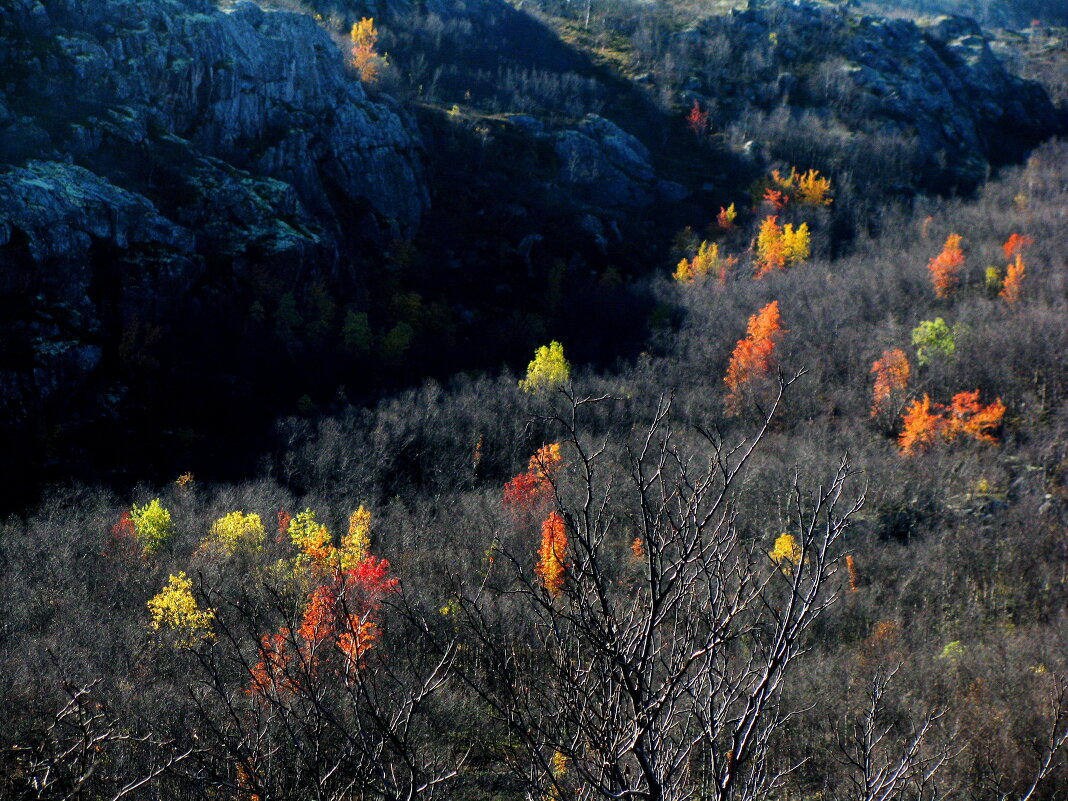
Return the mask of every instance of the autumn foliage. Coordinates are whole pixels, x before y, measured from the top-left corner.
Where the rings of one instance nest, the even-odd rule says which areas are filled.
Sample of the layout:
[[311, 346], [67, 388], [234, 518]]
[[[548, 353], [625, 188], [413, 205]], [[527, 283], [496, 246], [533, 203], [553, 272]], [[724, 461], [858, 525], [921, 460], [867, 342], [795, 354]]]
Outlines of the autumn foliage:
[[363, 666], [365, 657], [379, 639], [379, 624], [376, 618], [384, 596], [396, 590], [399, 581], [389, 577], [389, 561], [369, 555], [352, 569], [337, 572], [329, 581], [314, 588], [309, 594], [296, 631], [284, 626], [275, 634], [261, 638], [258, 663], [251, 669], [251, 683], [247, 690], [249, 694], [263, 696], [269, 692], [290, 693], [300, 688], [300, 674], [326, 678], [323, 672], [332, 668], [345, 677]]
[[979, 390], [957, 393], [948, 406], [932, 403], [928, 395], [912, 403], [903, 417], [903, 429], [898, 439], [898, 444], [903, 455], [914, 455], [928, 450], [938, 441], [951, 442], [962, 436], [993, 445], [996, 441], [993, 431], [1001, 424], [1006, 408], [999, 398], [984, 407], [979, 401]]
[[795, 229], [792, 224], [780, 225], [777, 216], [773, 215], [765, 218], [761, 225], [757, 238], [755, 271], [754, 277], [759, 279], [775, 270], [783, 270], [789, 265], [799, 263], [807, 259], [811, 254], [810, 233], [807, 223], [802, 223]]
[[553, 443], [540, 447], [529, 460], [527, 471], [516, 476], [505, 485], [503, 495], [505, 505], [515, 511], [540, 509], [552, 498], [553, 490], [552, 481], [562, 462], [559, 443]]
[[556, 511], [552, 511], [542, 524], [541, 539], [535, 571], [548, 593], [554, 598], [559, 596], [563, 587], [565, 571], [565, 557], [567, 546], [567, 537], [565, 523], [562, 516]]
[[1020, 254], [1017, 253], [1013, 262], [1007, 266], [1006, 275], [999, 296], [1003, 298], [1008, 304], [1015, 304], [1019, 299], [1022, 281], [1025, 275], [1025, 265]]
[[829, 178], [820, 176], [819, 171], [812, 169], [800, 174], [795, 168], [791, 168], [789, 175], [783, 175], [778, 169], [771, 172], [770, 183], [764, 191], [763, 200], [776, 209], [782, 209], [792, 202], [803, 206], [818, 207], [830, 206], [833, 201], [831, 194], [831, 182]]
[[717, 215], [716, 222], [718, 228], [724, 231], [728, 231], [734, 228], [737, 215], [735, 204], [731, 203], [728, 207], [721, 207]]
[[688, 128], [697, 135], [701, 135], [707, 130], [709, 119], [709, 112], [701, 110], [698, 100], [694, 100], [693, 105], [686, 119]]
[[777, 565], [784, 575], [792, 576], [795, 567], [800, 563], [802, 556], [802, 550], [793, 535], [784, 532], [776, 539], [774, 547], [768, 554], [773, 563]]
[[293, 654], [287, 650], [287, 642], [291, 636], [289, 628], [284, 628], [274, 635], [264, 635], [261, 640], [258, 654], [259, 658], [256, 664], [250, 669], [251, 683], [247, 690], [248, 694], [261, 697], [266, 697], [271, 694], [289, 694], [295, 691], [298, 686], [290, 668]]
[[360, 22], [355, 23], [350, 31], [351, 51], [350, 65], [359, 73], [360, 80], [366, 83], [373, 83], [378, 79], [383, 61], [382, 57], [378, 55], [375, 49], [378, 37], [378, 32], [375, 28], [373, 18], [361, 18]]
[[962, 392], [955, 395], [947, 408], [946, 438], [951, 441], [959, 436], [966, 436], [978, 441], [993, 444], [997, 442], [992, 432], [1001, 424], [1006, 408], [999, 398], [984, 407], [979, 401], [979, 390], [970, 392]]
[[1034, 243], [1033, 237], [1013, 233], [1002, 246], [1003, 251], [1006, 259], [1012, 259], [1022, 253], [1023, 249], [1027, 248]]
[[782, 333], [778, 301], [773, 301], [749, 318], [746, 337], [738, 341], [733, 351], [724, 381], [729, 389], [726, 405], [729, 415], [738, 413], [744, 392], [771, 370], [777, 340]]
[[550, 391], [568, 382], [571, 374], [571, 366], [565, 357], [563, 346], [559, 341], [553, 341], [547, 346], [542, 346], [536, 349], [534, 359], [528, 364], [526, 378], [519, 381], [519, 387], [522, 391], [536, 394]]
[[884, 351], [883, 355], [872, 364], [871, 373], [875, 375], [870, 416], [875, 419], [886, 412], [894, 395], [904, 392], [907, 388], [910, 375], [910, 366], [907, 356], [903, 350], [897, 348]]
[[961, 246], [961, 236], [957, 234], [951, 234], [947, 239], [941, 252], [930, 261], [928, 267], [937, 298], [946, 298], [958, 284], [960, 279], [960, 273], [964, 265], [964, 256]]
[[334, 545], [333, 536], [326, 526], [317, 522], [315, 514], [310, 508], [289, 519], [287, 531], [293, 544], [298, 548], [297, 567], [309, 568], [316, 578], [326, 577], [355, 568], [367, 559], [370, 542], [371, 514], [361, 505], [350, 517], [348, 533], [341, 538], [340, 547]]
[[673, 276], [678, 283], [692, 283], [713, 275], [720, 284], [725, 283], [728, 269], [738, 260], [734, 257], [721, 257], [718, 243], [702, 241], [695, 256], [691, 259], [683, 258], [679, 263]]
[[929, 396], [925, 394], [922, 400], [913, 401], [908, 408], [903, 418], [903, 429], [898, 439], [898, 444], [903, 455], [912, 455], [929, 449], [936, 441], [944, 425], [944, 419], [938, 414], [932, 411], [932, 405]]
[[151, 627], [156, 630], [169, 630], [175, 633], [177, 645], [181, 647], [193, 647], [202, 641], [214, 639], [213, 624], [216, 612], [211, 609], [200, 609], [192, 591], [192, 582], [183, 570], [169, 576], [167, 586], [146, 603], [152, 616]]
[[797, 198], [802, 205], [817, 206], [829, 206], [833, 201], [830, 196], [831, 182], [829, 178], [820, 177], [818, 170], [811, 169], [806, 172], [796, 176]]

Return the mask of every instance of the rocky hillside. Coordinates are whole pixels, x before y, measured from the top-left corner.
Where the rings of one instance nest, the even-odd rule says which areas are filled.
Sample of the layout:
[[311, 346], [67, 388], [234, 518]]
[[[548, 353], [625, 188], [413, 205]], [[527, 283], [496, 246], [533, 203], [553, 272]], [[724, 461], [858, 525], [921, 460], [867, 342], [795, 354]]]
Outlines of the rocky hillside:
[[942, 16], [914, 21], [842, 14], [839, 9], [808, 2], [750, 9], [710, 18], [674, 36], [669, 52], [685, 94], [713, 111], [713, 123], [765, 144], [773, 160], [797, 160], [800, 156], [837, 176], [848, 170], [859, 185], [892, 183], [894, 190], [908, 195], [916, 190], [971, 192], [986, 178], [992, 166], [1013, 162], [1060, 127], [1057, 114], [1043, 88], [1009, 73], [995, 56], [980, 26], [970, 18]]
[[[638, 15], [628, 30], [602, 18], [604, 37], [626, 35], [633, 66], [648, 66], [644, 75], [620, 70], [558, 37], [544, 22], [497, 0], [381, 7], [323, 0], [305, 14], [264, 8], [247, 1], [222, 9], [205, 0], [9, 0], [0, 19], [0, 406], [10, 447], [45, 465], [58, 457], [91, 463], [120, 436], [150, 464], [187, 442], [203, 453], [205, 437], [224, 443], [229, 431], [303, 397], [310, 407], [347, 390], [358, 396], [432, 372], [498, 364], [563, 331], [589, 345], [582, 358], [606, 357], [605, 342], [641, 342], [650, 310], [641, 300], [640, 275], [661, 268], [670, 238], [686, 221], [707, 221], [721, 202], [744, 201], [747, 184], [770, 166], [796, 164], [831, 172], [841, 190], [834, 215], [849, 221], [851, 185], [881, 194], [971, 190], [998, 164], [1014, 160], [1058, 130], [1059, 120], [1044, 90], [1005, 71], [976, 23], [947, 17], [925, 25], [856, 16], [806, 2], [738, 12], [651, 35]], [[342, 33], [360, 14], [384, 12], [391, 64], [385, 91], [369, 91], [345, 64]], [[695, 137], [681, 119], [693, 100], [710, 112], [710, 137]], [[142, 454], [141, 432], [164, 421], [159, 453]]]

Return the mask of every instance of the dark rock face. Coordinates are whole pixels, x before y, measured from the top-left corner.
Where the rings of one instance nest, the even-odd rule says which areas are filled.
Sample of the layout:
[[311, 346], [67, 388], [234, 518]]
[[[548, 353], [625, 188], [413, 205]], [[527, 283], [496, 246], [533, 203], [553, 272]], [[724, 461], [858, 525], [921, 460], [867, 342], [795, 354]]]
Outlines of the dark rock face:
[[983, 181], [990, 165], [1011, 161], [1058, 130], [1057, 112], [1039, 85], [1008, 73], [993, 54], [977, 23], [961, 17], [942, 17], [921, 27], [908, 22], [864, 18], [843, 51], [851, 62], [850, 75], [862, 93], [856, 111], [868, 119], [915, 127], [925, 160], [941, 159], [952, 164], [966, 188]]
[[99, 366], [121, 358], [122, 338], [141, 326], [168, 329], [200, 281], [227, 280], [252, 268], [272, 273], [282, 287], [295, 287], [338, 269], [341, 242], [379, 241], [412, 233], [429, 201], [422, 179], [421, 144], [413, 122], [390, 98], [370, 99], [328, 34], [306, 15], [265, 11], [246, 1], [227, 14], [199, 0], [9, 0], [0, 14], [0, 284], [5, 294], [0, 326], [0, 409], [8, 423], [28, 419], [48, 400], [75, 394]]
[[678, 200], [686, 193], [681, 186], [657, 179], [648, 149], [638, 140], [607, 119], [592, 114], [587, 116], [575, 127], [557, 131], [553, 135], [554, 148], [559, 163], [558, 178], [560, 184], [578, 193], [580, 198], [594, 206], [604, 208], [645, 205], [660, 197]]
[[1039, 85], [1010, 74], [993, 53], [978, 24], [962, 17], [942, 17], [921, 26], [907, 20], [849, 16], [832, 8], [804, 1], [750, 9], [711, 19], [676, 36], [676, 51], [692, 65], [688, 85], [693, 95], [718, 108], [719, 124], [727, 125], [757, 109], [769, 114], [771, 134], [757, 128], [747, 133], [774, 146], [776, 137], [791, 144], [778, 150], [796, 149], [803, 128], [817, 128], [811, 146], [821, 138], [827, 163], [835, 159], [834, 149], [856, 149], [857, 137], [882, 144], [823, 166], [859, 171], [871, 166], [871, 152], [892, 147], [902, 151], [901, 165], [887, 176], [907, 187], [939, 191], [971, 191], [986, 177], [990, 167], [1016, 160], [1037, 143], [1059, 132], [1060, 122], [1049, 97]]
[[359, 82], [346, 72], [340, 51], [325, 31], [306, 15], [265, 11], [246, 1], [228, 13], [172, 0], [134, 3], [129, 0], [68, 0], [45, 7], [30, 0], [16, 0], [15, 11], [5, 25], [5, 37], [30, 59], [20, 65], [5, 65], [18, 79], [5, 88], [10, 106], [21, 105], [24, 118], [10, 122], [15, 128], [47, 130], [48, 136], [30, 155], [41, 157], [50, 150], [71, 155], [76, 160], [91, 159], [103, 150], [151, 150], [162, 136], [179, 136], [203, 155], [216, 157], [249, 172], [282, 180], [295, 188], [303, 204], [319, 215], [329, 216], [334, 193], [364, 205], [379, 223], [407, 231], [417, 224], [426, 201], [420, 178], [417, 133], [391, 100], [370, 101]]

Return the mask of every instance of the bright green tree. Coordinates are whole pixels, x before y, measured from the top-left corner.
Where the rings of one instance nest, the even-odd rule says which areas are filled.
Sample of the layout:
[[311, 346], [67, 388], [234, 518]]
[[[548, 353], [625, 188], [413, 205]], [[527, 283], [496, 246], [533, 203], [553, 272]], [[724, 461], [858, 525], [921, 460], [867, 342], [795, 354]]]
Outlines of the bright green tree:
[[542, 346], [537, 349], [534, 358], [528, 365], [526, 378], [519, 382], [519, 388], [524, 391], [537, 393], [551, 390], [565, 383], [570, 379], [571, 367], [565, 357], [562, 344], [557, 341], [553, 341], [547, 346]]
[[949, 326], [943, 318], [939, 317], [934, 320], [923, 321], [912, 331], [911, 342], [916, 349], [918, 363], [922, 366], [929, 364], [933, 357], [951, 357], [955, 351], [956, 329]]
[[146, 554], [150, 554], [156, 551], [165, 544], [172, 534], [173, 528], [171, 514], [167, 509], [162, 506], [160, 499], [156, 498], [144, 506], [131, 506], [130, 517], [133, 523], [136, 538]]

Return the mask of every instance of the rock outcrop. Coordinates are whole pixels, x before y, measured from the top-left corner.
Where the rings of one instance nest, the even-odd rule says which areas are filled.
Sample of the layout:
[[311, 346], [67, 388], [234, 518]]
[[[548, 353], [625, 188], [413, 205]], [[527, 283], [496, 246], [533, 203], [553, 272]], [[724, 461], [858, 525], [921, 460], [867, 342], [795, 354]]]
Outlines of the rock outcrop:
[[199, 283], [225, 282], [252, 269], [270, 272], [281, 287], [297, 287], [338, 268], [343, 242], [382, 242], [412, 233], [427, 205], [420, 140], [412, 120], [388, 97], [369, 98], [328, 33], [307, 15], [266, 11], [246, 1], [226, 12], [199, 0], [9, 0], [0, 16], [0, 282], [7, 299], [0, 325], [0, 407], [9, 423], [28, 418], [50, 397], [73, 392], [103, 362], [114, 359], [132, 325], [168, 326]]
[[[1037, 84], [1009, 73], [995, 55], [977, 23], [962, 17], [941, 17], [918, 24], [909, 20], [851, 16], [839, 9], [805, 0], [751, 8], [711, 19], [676, 36], [675, 52], [691, 73], [686, 85], [691, 95], [715, 110], [714, 121], [720, 127], [742, 124], [746, 135], [764, 143], [779, 157], [787, 150], [816, 150], [826, 167], [862, 172], [869, 168], [907, 190], [972, 191], [996, 165], [1018, 160], [1029, 149], [1060, 130], [1060, 120], [1046, 92]], [[879, 161], [895, 163], [880, 174]]]
[[609, 209], [617, 207], [642, 206], [659, 199], [679, 200], [686, 193], [680, 185], [658, 179], [651, 162], [651, 153], [640, 141], [609, 120], [590, 113], [575, 127], [556, 131], [552, 136], [559, 165], [558, 180], [564, 186], [578, 193], [580, 198], [594, 206]]

